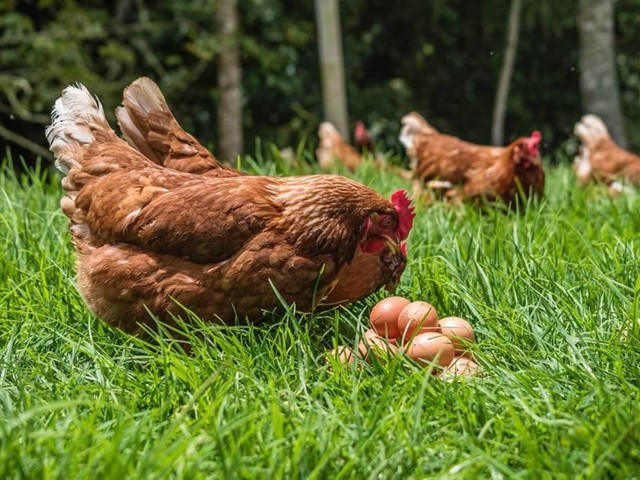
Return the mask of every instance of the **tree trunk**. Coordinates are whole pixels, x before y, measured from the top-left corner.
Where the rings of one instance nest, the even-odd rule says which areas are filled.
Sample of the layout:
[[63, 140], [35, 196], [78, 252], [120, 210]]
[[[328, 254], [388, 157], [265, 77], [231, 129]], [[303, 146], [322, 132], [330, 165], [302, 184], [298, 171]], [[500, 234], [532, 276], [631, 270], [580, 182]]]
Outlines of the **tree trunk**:
[[349, 138], [348, 118], [342, 45], [338, 0], [315, 0], [316, 18], [317, 25], [322, 88], [323, 105], [325, 119], [332, 123], [345, 139]]
[[582, 106], [585, 113], [592, 113], [601, 117], [606, 124], [613, 139], [622, 147], [627, 146], [619, 91], [615, 57], [614, 14], [614, 0], [579, 0], [577, 19], [579, 36], [579, 53], [580, 85]]
[[512, 0], [508, 22], [504, 61], [501, 72], [495, 98], [492, 125], [492, 131], [491, 136], [493, 145], [502, 145], [504, 140], [504, 126], [507, 103], [515, 61], [520, 27], [520, 20], [522, 4], [521, 0]]
[[218, 78], [219, 100], [218, 111], [219, 143], [217, 155], [222, 161], [231, 161], [243, 153], [242, 108], [242, 97], [241, 80], [242, 76], [238, 38], [238, 23], [237, 0], [219, 0], [216, 18], [216, 27], [222, 43], [222, 48], [218, 60]]

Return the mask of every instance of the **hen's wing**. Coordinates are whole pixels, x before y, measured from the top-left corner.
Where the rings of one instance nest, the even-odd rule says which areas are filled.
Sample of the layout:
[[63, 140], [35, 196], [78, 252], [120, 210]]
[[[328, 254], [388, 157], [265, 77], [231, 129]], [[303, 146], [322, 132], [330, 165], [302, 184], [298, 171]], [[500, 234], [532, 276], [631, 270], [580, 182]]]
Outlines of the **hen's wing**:
[[141, 77], [124, 89], [122, 105], [116, 109], [116, 116], [121, 130], [127, 142], [156, 163], [179, 171], [223, 177], [240, 175], [239, 172], [221, 163], [191, 135], [182, 128], [175, 118], [158, 86], [149, 78]]
[[47, 133], [58, 166], [66, 175], [62, 182], [67, 194], [62, 202], [63, 209], [75, 225], [76, 230], [88, 233], [92, 242], [99, 244], [125, 242], [144, 247], [159, 253], [191, 258], [198, 261], [219, 261], [233, 254], [271, 218], [279, 212], [278, 207], [268, 199], [273, 197], [268, 177], [253, 177], [244, 183], [244, 177], [210, 178], [164, 168], [150, 160], [118, 138], [108, 125], [101, 106], [84, 88], [68, 88], [56, 103], [53, 121]]
[[[125, 242], [141, 246], [155, 252], [187, 258], [196, 262], [218, 262], [231, 257], [253, 236], [262, 230], [270, 220], [279, 214], [281, 207], [270, 200], [273, 196], [267, 187], [268, 179], [253, 177], [251, 182], [238, 182], [237, 178], [223, 179], [202, 177], [194, 179], [187, 174], [150, 168], [133, 172], [128, 171], [118, 172], [99, 178], [81, 190], [75, 201], [75, 206], [83, 211], [85, 222], [94, 237], [104, 243]], [[92, 171], [89, 163], [85, 171]]]

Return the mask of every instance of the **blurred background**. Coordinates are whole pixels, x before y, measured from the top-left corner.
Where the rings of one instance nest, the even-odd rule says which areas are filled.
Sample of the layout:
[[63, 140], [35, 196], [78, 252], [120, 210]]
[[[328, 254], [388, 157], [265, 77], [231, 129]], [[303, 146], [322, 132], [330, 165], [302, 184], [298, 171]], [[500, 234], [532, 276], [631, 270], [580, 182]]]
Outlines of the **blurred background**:
[[[31, 163], [38, 155], [48, 156], [44, 132], [53, 103], [66, 84], [81, 82], [99, 96], [112, 122], [124, 87], [139, 76], [148, 75], [159, 84], [180, 123], [223, 159], [242, 152], [252, 154], [262, 144], [272, 143], [281, 148], [315, 144], [318, 124], [343, 109], [347, 116], [336, 120], [341, 131], [352, 132], [355, 120], [364, 120], [379, 147], [393, 153], [403, 153], [397, 140], [402, 115], [415, 109], [440, 130], [481, 144], [503, 143], [537, 129], [542, 130], [544, 154], [572, 153], [571, 130], [581, 114], [592, 111], [603, 116], [619, 144], [640, 151], [640, 0], [405, 0], [392, 6], [387, 0], [184, 0], [34, 1], [0, 0], [0, 148]], [[345, 92], [344, 97], [328, 98], [331, 85]]]

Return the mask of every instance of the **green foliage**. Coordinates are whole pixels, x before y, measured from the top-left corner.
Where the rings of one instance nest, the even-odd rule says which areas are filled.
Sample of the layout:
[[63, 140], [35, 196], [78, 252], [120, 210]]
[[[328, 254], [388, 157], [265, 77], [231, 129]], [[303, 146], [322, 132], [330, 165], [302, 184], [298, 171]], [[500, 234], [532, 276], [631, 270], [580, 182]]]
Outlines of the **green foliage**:
[[[182, 125], [209, 145], [217, 143], [217, 117], [216, 59], [221, 46], [215, 27], [216, 0], [195, 2], [130, 0], [83, 2], [77, 0], [28, 2], [4, 1], [0, 7], [0, 124], [44, 145], [43, 131], [52, 103], [66, 84], [81, 81], [100, 96], [110, 116], [120, 100], [122, 88], [140, 75], [149, 75], [159, 82]], [[340, 1], [350, 117], [369, 124], [381, 148], [401, 152], [397, 139], [400, 116], [413, 109], [421, 112], [439, 129], [480, 143], [488, 143], [495, 90], [503, 55], [509, 1], [501, 0], [474, 2], [459, 0], [408, 1], [396, 7], [383, 0], [344, 0]], [[245, 143], [251, 154], [256, 137], [284, 146], [296, 145], [301, 137], [312, 139], [322, 118], [321, 96], [313, 3], [290, 0], [250, 0], [239, 2], [243, 75]], [[548, 151], [563, 145], [581, 113], [578, 84], [576, 2], [539, 1], [525, 1], [518, 52], [507, 114], [506, 139], [540, 128]], [[634, 150], [640, 150], [640, 57], [637, 48], [640, 7], [638, 0], [616, 1], [616, 26], [620, 83], [629, 136]]]
[[[108, 328], [89, 313], [74, 285], [74, 261], [65, 219], [59, 209], [59, 177], [44, 169], [18, 174], [6, 163], [0, 171], [0, 333], [0, 473], [2, 478], [463, 478], [512, 477], [539, 478], [634, 478], [639, 470], [640, 299], [640, 198], [637, 193], [612, 199], [597, 187], [581, 191], [567, 167], [549, 168], [547, 198], [522, 213], [479, 212], [469, 206], [419, 205], [415, 228], [410, 237], [408, 267], [397, 293], [434, 302], [441, 315], [463, 315], [474, 325], [479, 340], [474, 352], [485, 371], [484, 377], [447, 383], [401, 359], [357, 368], [326, 363], [325, 351], [337, 345], [355, 345], [366, 326], [367, 311], [384, 292], [346, 308], [307, 317], [290, 309], [279, 322], [256, 327], [223, 327], [197, 324], [192, 356], [182, 355], [165, 333], [152, 346]], [[260, 149], [256, 159], [242, 159], [251, 172], [299, 173], [272, 149]], [[405, 184], [400, 178], [365, 167], [356, 178], [386, 194]]]

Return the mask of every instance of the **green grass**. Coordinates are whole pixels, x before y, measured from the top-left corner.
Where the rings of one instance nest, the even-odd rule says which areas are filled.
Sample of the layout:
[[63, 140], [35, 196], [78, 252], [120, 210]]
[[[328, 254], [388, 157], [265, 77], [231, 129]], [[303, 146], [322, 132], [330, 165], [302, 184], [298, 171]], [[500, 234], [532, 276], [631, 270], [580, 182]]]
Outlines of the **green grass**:
[[[59, 177], [46, 170], [19, 174], [5, 164], [0, 175], [0, 478], [456, 478], [500, 477], [640, 478], [640, 329], [636, 321], [640, 316], [640, 196], [634, 194], [610, 200], [600, 189], [578, 190], [568, 167], [548, 169], [547, 199], [523, 213], [481, 213], [470, 207], [439, 204], [420, 207], [410, 242], [410, 261], [397, 293], [434, 303], [441, 315], [461, 315], [472, 321], [478, 338], [476, 353], [486, 376], [448, 383], [399, 358], [386, 365], [327, 367], [324, 352], [335, 345], [355, 344], [366, 327], [367, 311], [384, 292], [340, 310], [304, 317], [291, 310], [278, 322], [258, 327], [224, 327], [197, 325], [206, 335], [195, 338], [192, 356], [181, 355], [167, 338], [154, 346], [109, 329], [87, 311], [74, 285], [74, 260], [64, 218], [59, 209]], [[373, 168], [366, 168], [355, 177], [386, 194], [404, 183], [397, 177], [380, 178]], [[283, 163], [263, 167], [260, 159], [242, 161], [246, 169], [294, 173]]]

